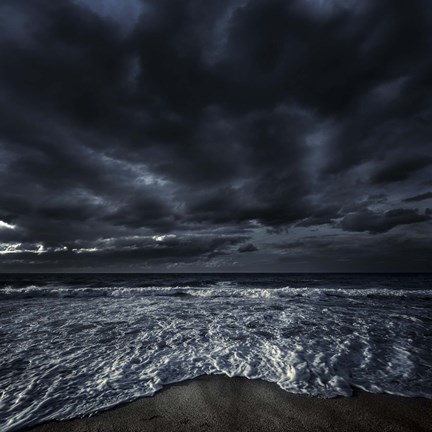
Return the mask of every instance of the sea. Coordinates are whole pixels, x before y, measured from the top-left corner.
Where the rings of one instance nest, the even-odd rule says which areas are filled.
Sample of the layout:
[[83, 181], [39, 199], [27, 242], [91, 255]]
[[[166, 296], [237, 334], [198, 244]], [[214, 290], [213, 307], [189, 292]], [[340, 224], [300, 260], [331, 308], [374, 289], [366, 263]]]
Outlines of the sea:
[[53, 419], [67, 419], [93, 413], [142, 396], [151, 396], [166, 385], [204, 375], [219, 374], [265, 380], [275, 383], [288, 392], [326, 398], [351, 395], [356, 388], [370, 392], [432, 398], [432, 274], [219, 274], [0, 274], [0, 431], [10, 432]]

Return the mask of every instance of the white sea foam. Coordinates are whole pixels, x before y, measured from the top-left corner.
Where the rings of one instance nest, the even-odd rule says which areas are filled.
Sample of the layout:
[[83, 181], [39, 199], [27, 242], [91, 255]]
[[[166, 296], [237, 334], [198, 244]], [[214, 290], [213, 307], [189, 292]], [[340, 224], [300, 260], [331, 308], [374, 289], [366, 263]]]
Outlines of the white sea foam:
[[61, 298], [74, 297], [134, 297], [147, 296], [151, 297], [164, 296], [190, 296], [210, 298], [233, 297], [270, 298], [306, 297], [310, 298], [326, 296], [353, 298], [369, 297], [374, 298], [432, 298], [432, 291], [419, 289], [401, 290], [381, 288], [353, 289], [337, 289], [300, 287], [262, 288], [234, 287], [225, 282], [208, 287], [170, 286], [164, 287], [156, 286], [134, 287], [89, 287], [51, 286], [39, 286], [31, 285], [19, 288], [8, 286], [0, 289], [0, 300], [45, 297]]
[[259, 378], [274, 382], [287, 391], [325, 397], [351, 394], [353, 385], [374, 392], [386, 392], [403, 395], [432, 397], [431, 318], [432, 294], [431, 290], [354, 289], [292, 288], [243, 288], [227, 282], [205, 287], [180, 286], [116, 287], [89, 288], [65, 286], [29, 286], [21, 288], [8, 287], [0, 289], [0, 345], [3, 355], [0, 359], [0, 430], [10, 431], [53, 418], [64, 419], [96, 411], [139, 396], [150, 395], [166, 384], [206, 374], [221, 374]]

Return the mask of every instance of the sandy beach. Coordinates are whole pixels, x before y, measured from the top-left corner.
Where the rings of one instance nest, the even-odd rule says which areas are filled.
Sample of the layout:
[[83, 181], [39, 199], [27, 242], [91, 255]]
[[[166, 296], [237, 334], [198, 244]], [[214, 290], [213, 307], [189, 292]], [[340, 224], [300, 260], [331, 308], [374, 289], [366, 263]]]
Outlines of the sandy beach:
[[281, 389], [275, 384], [259, 380], [250, 380], [243, 378], [229, 378], [225, 376], [205, 376], [166, 387], [152, 397], [146, 397], [92, 416], [68, 421], [52, 422], [25, 430], [35, 432], [88, 432], [105, 431], [109, 432], [168, 431], [375, 431], [383, 432], [388, 431], [432, 431], [432, 399], [410, 398], [356, 391], [354, 396], [329, 399], [312, 398], [306, 396], [289, 394]]

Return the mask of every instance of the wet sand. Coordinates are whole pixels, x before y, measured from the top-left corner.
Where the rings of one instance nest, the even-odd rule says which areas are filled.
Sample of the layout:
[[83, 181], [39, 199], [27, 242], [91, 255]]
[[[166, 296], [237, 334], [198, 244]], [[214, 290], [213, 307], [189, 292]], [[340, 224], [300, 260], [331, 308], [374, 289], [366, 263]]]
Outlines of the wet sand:
[[355, 396], [330, 399], [323, 399], [291, 394], [284, 391], [275, 384], [263, 381], [221, 376], [206, 376], [165, 387], [153, 397], [145, 397], [124, 405], [85, 418], [48, 423], [26, 430], [36, 432], [73, 432], [204, 431], [350, 431], [375, 431], [379, 432], [394, 431], [432, 431], [432, 400], [419, 398], [408, 398], [389, 395], [379, 395], [356, 391]]

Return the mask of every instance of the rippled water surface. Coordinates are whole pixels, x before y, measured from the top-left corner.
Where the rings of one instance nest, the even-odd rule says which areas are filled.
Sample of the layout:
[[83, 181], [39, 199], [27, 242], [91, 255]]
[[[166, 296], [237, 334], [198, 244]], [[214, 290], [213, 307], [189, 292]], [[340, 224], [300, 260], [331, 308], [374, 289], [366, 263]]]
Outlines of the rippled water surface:
[[326, 397], [351, 394], [353, 385], [373, 392], [385, 392], [409, 396], [432, 397], [432, 275], [229, 275], [4, 275], [0, 277], [0, 430], [10, 431], [53, 418], [64, 419], [99, 410], [140, 396], [152, 394], [166, 384], [206, 374], [222, 374], [259, 378], [274, 382], [287, 391]]

